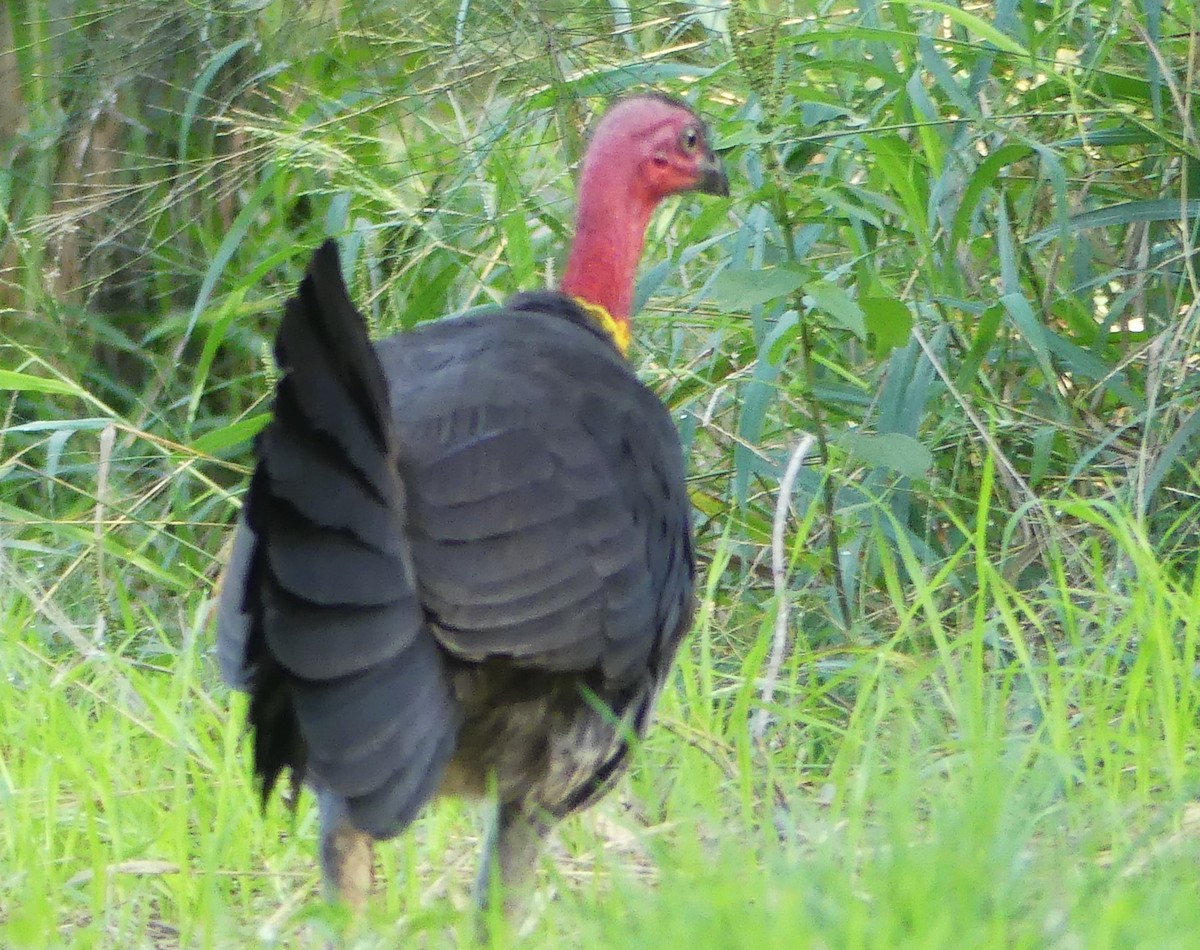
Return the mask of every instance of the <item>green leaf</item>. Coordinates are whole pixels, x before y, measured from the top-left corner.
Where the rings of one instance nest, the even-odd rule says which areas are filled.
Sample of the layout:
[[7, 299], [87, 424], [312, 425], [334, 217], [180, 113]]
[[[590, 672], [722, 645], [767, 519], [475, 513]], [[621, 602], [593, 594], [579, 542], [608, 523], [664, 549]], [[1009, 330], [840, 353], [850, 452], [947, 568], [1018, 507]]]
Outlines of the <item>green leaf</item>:
[[929, 170], [915, 153], [912, 146], [897, 134], [865, 138], [864, 144], [874, 157], [878, 169], [899, 199], [904, 209], [907, 227], [918, 239], [928, 235], [928, 222], [926, 190], [929, 179]]
[[875, 335], [875, 356], [884, 357], [894, 348], [905, 345], [909, 338], [913, 323], [912, 313], [901, 301], [888, 297], [868, 296], [860, 299], [859, 304], [865, 317], [866, 330]]
[[811, 300], [812, 306], [832, 318], [835, 323], [853, 333], [861, 340], [866, 340], [867, 331], [864, 313], [858, 303], [844, 290], [835, 284], [824, 281], [818, 281], [805, 286], [805, 295]]
[[190, 447], [196, 453], [202, 455], [212, 455], [252, 438], [266, 425], [272, 414], [267, 412], [244, 418], [209, 432], [193, 440]]
[[800, 316], [796, 310], [788, 309], [778, 319], [765, 336], [760, 354], [760, 359], [765, 352], [767, 360], [773, 364], [778, 364], [789, 346], [800, 336]]
[[872, 434], [855, 431], [846, 431], [836, 438], [837, 443], [851, 455], [870, 465], [891, 470], [910, 478], [920, 478], [933, 466], [933, 454], [916, 439], [901, 433]]
[[737, 147], [744, 147], [750, 145], [758, 146], [774, 142], [778, 138], [787, 130], [783, 127], [769, 131], [764, 131], [759, 128], [757, 123], [745, 122], [738, 128], [721, 135], [713, 146], [715, 150], [722, 151]]
[[240, 289], [232, 292], [206, 336], [201, 354], [196, 364], [191, 395], [189, 400], [187, 417], [189, 424], [195, 420], [197, 410], [205, 392], [205, 386], [212, 363], [229, 327], [238, 315], [244, 292]]
[[1028, 478], [1028, 483], [1031, 488], [1036, 488], [1049, 472], [1055, 439], [1058, 433], [1058, 427], [1051, 425], [1047, 425], [1036, 428], [1032, 441], [1032, 455]]
[[1142, 127], [1122, 125], [1110, 128], [1098, 128], [1087, 131], [1082, 135], [1071, 136], [1051, 143], [1053, 148], [1061, 150], [1069, 148], [1088, 147], [1098, 148], [1137, 145], [1148, 145], [1161, 141], [1161, 136], [1155, 135]]
[[712, 288], [712, 295], [721, 306], [734, 309], [746, 309], [789, 294], [800, 288], [805, 282], [807, 275], [802, 269], [793, 265], [782, 265], [763, 269], [741, 268], [727, 268], [717, 275]]
[[1195, 411], [1181, 424], [1175, 434], [1161, 452], [1147, 478], [1146, 491], [1148, 499], [1157, 491], [1164, 477], [1178, 458], [1182, 450], [1188, 446], [1200, 428], [1200, 411]]
[[242, 39], [227, 45], [210, 59], [189, 92], [181, 118], [177, 152], [178, 157], [181, 161], [185, 159], [191, 126], [198, 106], [206, 94], [208, 88], [218, 71], [235, 55], [241, 50], [251, 44], [251, 39]]
[[918, 7], [921, 9], [935, 11], [942, 14], [950, 20], [957, 23], [984, 40], [990, 42], [1000, 50], [1019, 56], [1025, 57], [1029, 55], [1026, 49], [985, 20], [963, 10], [957, 6], [932, 0], [890, 0], [893, 5]]
[[[1182, 201], [1178, 198], [1161, 198], [1126, 202], [1068, 217], [1067, 226], [1069, 231], [1074, 232], [1110, 226], [1122, 226], [1136, 222], [1186, 220], [1193, 222], [1200, 218], [1200, 198]], [[1041, 230], [1028, 238], [1028, 243], [1035, 247], [1041, 247], [1061, 233], [1058, 227]]]
[[975, 327], [975, 332], [971, 345], [959, 371], [958, 378], [959, 385], [970, 386], [974, 384], [974, 378], [989, 350], [995, 341], [1002, 322], [1004, 309], [999, 303], [986, 308], [979, 317]]
[[1002, 147], [989, 156], [976, 168], [963, 192], [951, 229], [951, 244], [957, 246], [966, 237], [973, 214], [984, 191], [994, 183], [1002, 169], [1031, 155], [1033, 151], [1030, 147], [1023, 144], [1011, 144]]
[[268, 168], [252, 195], [248, 198], [224, 236], [204, 276], [183, 337], [185, 341], [189, 339], [221, 276], [243, 240], [258, 218], [262, 205], [274, 188], [277, 168], [273, 166]]
[[497, 204], [499, 208], [509, 209], [500, 215], [498, 224], [504, 239], [505, 256], [510, 268], [515, 286], [525, 286], [533, 283], [535, 262], [523, 199], [524, 194], [519, 180], [513, 169], [520, 167], [514, 159], [500, 150], [496, 154], [492, 163], [493, 178], [497, 186]]
[[733, 497], [739, 506], [745, 506], [750, 498], [751, 477], [760, 457], [758, 447], [761, 442], [768, 411], [776, 395], [776, 383], [784, 363], [772, 364], [760, 350], [760, 357], [755, 363], [751, 378], [740, 394], [740, 408], [737, 432], [738, 438], [734, 446], [734, 472], [732, 482]]
[[1000, 302], [1022, 336], [1029, 344], [1043, 372], [1047, 382], [1052, 381], [1055, 377], [1049, 358], [1049, 347], [1048, 338], [1051, 333], [1041, 321], [1024, 295], [1019, 293], [1005, 293], [1000, 298]]
[[70, 395], [85, 395], [82, 389], [75, 384], [64, 380], [51, 379], [14, 371], [0, 370], [0, 389], [14, 391], [37, 392]]

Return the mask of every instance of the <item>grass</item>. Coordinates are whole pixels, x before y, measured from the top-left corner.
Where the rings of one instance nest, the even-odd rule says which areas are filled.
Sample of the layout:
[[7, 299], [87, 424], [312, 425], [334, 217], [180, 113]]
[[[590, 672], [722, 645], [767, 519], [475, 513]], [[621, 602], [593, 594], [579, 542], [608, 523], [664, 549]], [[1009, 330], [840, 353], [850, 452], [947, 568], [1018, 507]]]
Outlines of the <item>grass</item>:
[[[1080, 511], [1126, 536], [1130, 583], [1125, 591], [1047, 591], [1065, 611], [1062, 650], [1045, 652], [1037, 602], [1009, 586], [975, 549], [981, 590], [967, 603], [944, 605], [936, 581], [906, 590], [907, 616], [884, 649], [795, 652], [764, 748], [754, 748], [747, 732], [757, 668], [715, 669], [713, 642], [732, 622], [707, 605], [626, 792], [563, 830], [544, 884], [553, 894], [534, 930], [534, 945], [764, 947], [1081, 947], [1188, 946], [1200, 918], [1191, 884], [1200, 850], [1200, 807], [1194, 802], [1195, 653], [1200, 624], [1200, 579], [1172, 580], [1159, 569], [1125, 516], [1093, 507]], [[180, 606], [183, 641], [158, 633], [169, 664], [146, 663], [115, 648], [65, 659], [48, 648], [26, 605], [9, 595], [4, 602], [0, 723], [5, 740], [0, 865], [4, 878], [3, 944], [16, 947], [302, 945], [347, 925], [320, 902], [314, 862], [315, 816], [307, 794], [293, 819], [277, 802], [260, 814], [242, 746], [241, 703], [220, 687], [208, 654], [207, 591], [195, 591]], [[466, 901], [478, 837], [476, 817], [464, 806], [443, 803], [396, 845], [382, 848], [380, 894], [353, 946], [471, 943]]]
[[[354, 922], [319, 900], [312, 800], [259, 810], [243, 734], [243, 702], [220, 685], [212, 659], [211, 598], [273, 377], [268, 344], [309, 250], [328, 233], [342, 239], [355, 294], [377, 334], [500, 299], [551, 275], [569, 227], [570, 175], [587, 115], [609, 95], [647, 83], [691, 96], [710, 118], [734, 182], [729, 202], [673, 202], [654, 220], [639, 294], [638, 369], [676, 415], [689, 453], [703, 605], [629, 780], [594, 812], [564, 826], [541, 876], [546, 900], [529, 935], [498, 933], [494, 945], [609, 947], [1192, 947], [1197, 929], [1197, 632], [1200, 621], [1198, 423], [1200, 146], [1195, 126], [1200, 15], [1194, 3], [733, 3], [473, 3], [295, 5], [36, 0], [0, 8], [0, 947], [144, 947], [473, 945], [467, 902], [481, 825], [471, 806], [442, 802], [380, 856], [377, 894], [365, 921]], [[817, 447], [792, 482], [787, 461], [808, 435]]]

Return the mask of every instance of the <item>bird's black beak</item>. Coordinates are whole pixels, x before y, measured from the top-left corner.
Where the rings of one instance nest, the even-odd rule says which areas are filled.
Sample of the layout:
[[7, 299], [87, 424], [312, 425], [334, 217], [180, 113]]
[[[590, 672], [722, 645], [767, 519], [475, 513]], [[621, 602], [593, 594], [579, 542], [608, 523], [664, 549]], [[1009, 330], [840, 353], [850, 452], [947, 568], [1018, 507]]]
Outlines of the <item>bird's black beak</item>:
[[701, 176], [694, 189], [702, 193], [719, 196], [729, 196], [729, 182], [723, 164], [717, 156], [709, 151], [698, 169]]

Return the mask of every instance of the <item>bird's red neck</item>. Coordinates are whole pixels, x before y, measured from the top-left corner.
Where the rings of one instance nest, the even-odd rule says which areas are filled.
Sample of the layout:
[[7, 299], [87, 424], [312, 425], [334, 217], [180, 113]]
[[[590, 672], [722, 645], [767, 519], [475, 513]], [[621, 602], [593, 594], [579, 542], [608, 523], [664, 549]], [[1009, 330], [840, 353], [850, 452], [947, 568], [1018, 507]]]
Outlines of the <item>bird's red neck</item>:
[[636, 164], [604, 155], [604, 149], [593, 149], [588, 153], [581, 172], [575, 236], [567, 261], [560, 289], [565, 293], [606, 309], [618, 323], [628, 323], [631, 315], [634, 281], [643, 246], [646, 229], [659, 198], [638, 187]]

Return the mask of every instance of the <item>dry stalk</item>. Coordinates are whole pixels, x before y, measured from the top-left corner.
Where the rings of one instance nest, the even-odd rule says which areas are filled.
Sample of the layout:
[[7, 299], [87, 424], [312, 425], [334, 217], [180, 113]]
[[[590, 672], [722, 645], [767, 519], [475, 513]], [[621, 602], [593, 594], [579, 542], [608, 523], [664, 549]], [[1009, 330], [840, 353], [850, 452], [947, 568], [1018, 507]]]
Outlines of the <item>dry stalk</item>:
[[794, 485], [800, 470], [816, 441], [813, 435], [805, 434], [792, 453], [781, 481], [774, 515], [772, 533], [772, 573], [776, 607], [772, 645], [762, 689], [760, 705], [751, 728], [752, 739], [757, 742], [762, 742], [769, 716], [768, 707], [772, 704], [785, 652], [790, 611], [790, 600], [787, 588], [788, 575], [785, 546], [785, 533]]

